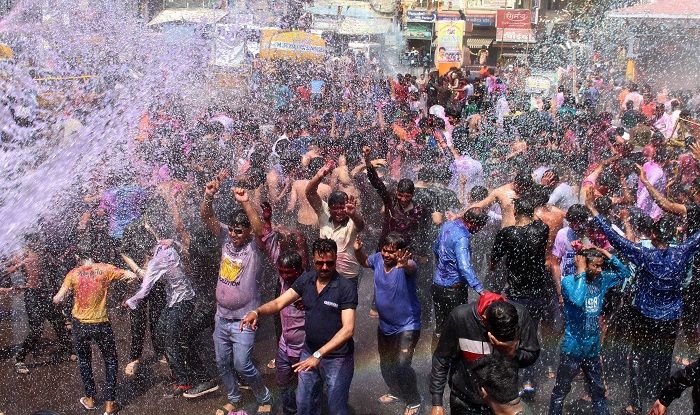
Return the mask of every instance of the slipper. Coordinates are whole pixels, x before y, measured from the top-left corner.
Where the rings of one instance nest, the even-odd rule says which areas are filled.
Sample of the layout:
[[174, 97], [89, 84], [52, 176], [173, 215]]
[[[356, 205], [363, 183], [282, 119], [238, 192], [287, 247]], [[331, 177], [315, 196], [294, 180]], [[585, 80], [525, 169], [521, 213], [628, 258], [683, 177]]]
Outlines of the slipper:
[[94, 410], [97, 408], [95, 407], [93, 402], [93, 406], [91, 408], [87, 403], [87, 397], [81, 397], [79, 400], [80, 404], [84, 407], [85, 410]]
[[272, 359], [267, 363], [267, 367], [270, 369], [275, 369], [276, 365], [276, 359]]
[[414, 405], [407, 405], [404, 412], [404, 415], [416, 415], [420, 412], [421, 404], [416, 404]]
[[121, 410], [121, 408], [118, 404], [114, 403], [114, 407], [112, 411], [110, 412], [105, 411], [103, 415], [113, 415], [117, 413]]
[[267, 415], [271, 414], [272, 410], [272, 400], [268, 401], [258, 405], [256, 412], [257, 415]]
[[395, 402], [399, 400], [399, 398], [393, 395], [389, 394], [384, 394], [378, 398], [378, 401], [382, 404], [390, 404]]

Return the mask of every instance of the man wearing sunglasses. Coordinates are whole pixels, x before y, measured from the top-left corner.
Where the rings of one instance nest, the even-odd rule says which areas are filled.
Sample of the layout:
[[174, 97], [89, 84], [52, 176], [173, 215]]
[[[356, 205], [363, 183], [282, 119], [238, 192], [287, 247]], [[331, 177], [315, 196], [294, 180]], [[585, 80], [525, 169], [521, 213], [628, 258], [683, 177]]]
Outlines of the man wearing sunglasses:
[[353, 283], [336, 272], [337, 245], [332, 239], [318, 239], [313, 243], [312, 252], [314, 270], [305, 273], [298, 278], [289, 289], [277, 298], [249, 312], [240, 322], [240, 330], [256, 329], [258, 316], [278, 313], [282, 309], [300, 299], [305, 309], [305, 342], [298, 362], [292, 366], [299, 375], [296, 398], [297, 402], [297, 413], [301, 415], [321, 414], [320, 405], [324, 382], [327, 387], [328, 412], [335, 415], [348, 415], [348, 400], [350, 386], [354, 372], [354, 346], [353, 337], [355, 321], [355, 311], [358, 302], [357, 291]]
[[213, 212], [212, 203], [221, 183], [215, 179], [206, 185], [204, 198], [200, 208], [201, 216], [208, 229], [218, 237], [222, 247], [222, 254], [216, 290], [217, 308], [215, 318], [214, 341], [217, 366], [226, 389], [228, 401], [223, 407], [227, 412], [234, 412], [240, 409], [241, 395], [236, 374], [252, 389], [258, 403], [258, 413], [271, 413], [271, 392], [264, 384], [260, 373], [254, 365], [251, 358], [253, 345], [255, 340], [255, 331], [251, 329], [241, 330], [239, 324], [248, 311], [259, 306], [261, 302], [259, 283], [263, 270], [263, 244], [261, 240], [263, 229], [262, 223], [245, 190], [241, 188], [233, 188], [233, 196], [243, 209], [233, 212], [227, 224], [220, 223]]

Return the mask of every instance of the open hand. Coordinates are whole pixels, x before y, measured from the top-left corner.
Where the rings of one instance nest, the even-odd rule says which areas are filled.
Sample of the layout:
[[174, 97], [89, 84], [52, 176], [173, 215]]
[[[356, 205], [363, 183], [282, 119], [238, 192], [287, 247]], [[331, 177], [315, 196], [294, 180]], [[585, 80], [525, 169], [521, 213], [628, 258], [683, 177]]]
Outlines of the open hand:
[[399, 250], [397, 253], [397, 263], [396, 268], [398, 269], [407, 267], [412, 255], [408, 250], [404, 249], [405, 250]]
[[320, 364], [320, 360], [312, 356], [311, 356], [306, 359], [297, 363], [292, 366], [295, 370], [295, 373], [303, 372], [311, 370], [315, 368]]
[[209, 198], [213, 198], [218, 192], [220, 187], [220, 182], [218, 179], [214, 179], [206, 184], [205, 189], [205, 196]]
[[359, 236], [355, 239], [353, 246], [355, 250], [361, 250], [363, 247], [363, 243]]
[[345, 213], [349, 216], [353, 216], [356, 212], [357, 203], [356, 200], [354, 196], [349, 196], [345, 205]]

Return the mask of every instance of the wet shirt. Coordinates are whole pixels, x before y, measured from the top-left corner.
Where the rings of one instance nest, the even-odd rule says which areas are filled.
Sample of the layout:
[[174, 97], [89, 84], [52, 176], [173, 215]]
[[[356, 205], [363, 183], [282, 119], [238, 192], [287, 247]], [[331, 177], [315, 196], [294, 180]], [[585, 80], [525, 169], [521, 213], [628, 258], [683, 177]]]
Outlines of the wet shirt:
[[63, 286], [73, 290], [74, 294], [74, 304], [72, 310], [72, 317], [82, 323], [92, 324], [108, 322], [109, 320], [106, 308], [108, 286], [114, 280], [122, 279], [124, 271], [119, 269], [112, 265], [99, 263], [80, 266], [70, 271], [63, 282]]
[[566, 211], [573, 205], [578, 203], [578, 198], [573, 188], [567, 183], [562, 182], [553, 190], [548, 201], [548, 203], [557, 207], [562, 210]]
[[[376, 305], [379, 316], [379, 328], [383, 334], [389, 336], [401, 332], [421, 329], [420, 319], [421, 315], [421, 307], [416, 294], [416, 287], [415, 272], [408, 274], [404, 268], [393, 267], [389, 272], [385, 272], [384, 261], [381, 253], [375, 253], [367, 258], [368, 266], [373, 270], [376, 299]], [[414, 266], [416, 262], [410, 261]]]
[[681, 286], [687, 274], [687, 268], [690, 260], [700, 247], [700, 231], [694, 234], [682, 244], [665, 249], [647, 248], [638, 246], [616, 233], [600, 215], [594, 218], [595, 223], [605, 234], [612, 245], [624, 257], [631, 263], [637, 267], [637, 293], [634, 306], [646, 317], [657, 320], [675, 320], [680, 318], [682, 306]]
[[462, 219], [445, 222], [441, 227], [438, 236], [435, 242], [433, 249], [436, 261], [436, 267], [433, 279], [433, 284], [443, 287], [451, 287], [468, 285], [478, 293], [482, 292], [483, 288], [481, 283], [477, 277], [471, 263], [471, 254], [470, 243], [472, 236]]
[[259, 283], [262, 273], [262, 259], [263, 254], [254, 239], [242, 247], [236, 247], [231, 240], [227, 226], [221, 224], [220, 234], [219, 238], [222, 242], [222, 253], [216, 290], [217, 310], [217, 317], [233, 320], [241, 320], [247, 312], [256, 308], [261, 304], [260, 296]]
[[195, 298], [195, 293], [190, 280], [185, 273], [181, 258], [177, 250], [178, 246], [174, 243], [169, 243], [161, 241], [155, 249], [153, 256], [149, 262], [139, 291], [125, 302], [132, 309], [136, 309], [139, 302], [143, 300], [150, 292], [159, 280], [165, 281], [165, 288], [168, 308], [172, 307], [179, 302], [191, 300]]
[[320, 237], [335, 240], [337, 248], [336, 270], [343, 276], [347, 278], [354, 278], [358, 276], [361, 270], [360, 265], [355, 256], [354, 252], [353, 245], [358, 233], [354, 221], [350, 218], [343, 224], [337, 226], [331, 221], [330, 214], [330, 209], [326, 201], [322, 201], [322, 209], [319, 215]]
[[585, 273], [575, 275], [571, 274], [564, 277], [562, 281], [562, 294], [564, 301], [565, 335], [561, 345], [562, 352], [568, 355], [583, 358], [594, 357], [600, 355], [600, 333], [599, 318], [603, 308], [603, 302], [607, 291], [611, 288], [621, 284], [630, 274], [630, 270], [620, 262], [618, 258], [614, 256], [607, 262], [609, 269], [604, 271], [592, 281], [587, 281]]
[[525, 226], [509, 226], [502, 229], [497, 233], [492, 254], [492, 261], [498, 261], [505, 256], [506, 265], [508, 270], [508, 289], [509, 295], [516, 298], [521, 297], [534, 297], [547, 295], [550, 280], [545, 267], [546, 250], [548, 239], [549, 227], [540, 220], [536, 220]]
[[138, 186], [134, 185], [127, 185], [114, 188], [107, 190], [103, 196], [99, 207], [107, 212], [109, 219], [109, 232], [111, 237], [116, 238], [121, 238], [127, 225], [141, 216], [141, 205], [145, 202], [146, 196], [146, 192]]
[[[305, 313], [303, 303], [300, 299], [280, 310], [280, 315], [282, 330], [282, 334], [279, 340], [278, 346], [288, 357], [299, 357], [305, 341]], [[282, 252], [281, 235], [277, 232], [271, 231], [262, 237], [262, 239], [265, 245], [265, 249], [269, 256], [271, 264], [276, 264], [279, 257]], [[279, 281], [281, 288], [281, 294], [290, 289], [292, 284], [280, 278]]]
[[[333, 338], [342, 327], [341, 312], [347, 309], [356, 309], [358, 302], [357, 290], [354, 283], [344, 278], [336, 272], [320, 293], [316, 289], [317, 271], [308, 271], [300, 276], [292, 285], [291, 289], [295, 291], [301, 298], [306, 314], [305, 326], [306, 338], [304, 347], [311, 353], [315, 352]], [[354, 342], [352, 338], [341, 346], [325, 355], [325, 357], [344, 357], [354, 353]]]

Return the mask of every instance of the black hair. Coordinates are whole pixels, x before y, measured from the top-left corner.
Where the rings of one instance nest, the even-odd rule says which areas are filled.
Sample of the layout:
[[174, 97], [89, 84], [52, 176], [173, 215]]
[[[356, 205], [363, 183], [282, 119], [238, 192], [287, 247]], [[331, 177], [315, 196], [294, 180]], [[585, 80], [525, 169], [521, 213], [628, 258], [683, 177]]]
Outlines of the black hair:
[[463, 216], [464, 221], [471, 223], [476, 226], [480, 228], [486, 225], [488, 219], [488, 215], [486, 211], [482, 209], [478, 208], [471, 208], [466, 211]]
[[521, 197], [514, 200], [514, 205], [515, 215], [522, 216], [526, 216], [530, 217], [534, 216], [534, 211], [535, 207], [530, 197]]
[[483, 200], [487, 197], [488, 197], [488, 189], [483, 186], [479, 186], [477, 185], [472, 188], [469, 194], [469, 199], [472, 201], [477, 202]]
[[665, 242], [669, 242], [674, 238], [676, 231], [676, 223], [675, 219], [669, 216], [663, 216], [655, 222], [652, 230], [654, 235], [659, 239]]
[[288, 251], [283, 253], [279, 256], [277, 261], [277, 265], [281, 267], [286, 267], [290, 268], [299, 269], [303, 268], [301, 255], [295, 251]]
[[520, 191], [526, 190], [530, 188], [534, 183], [531, 175], [526, 172], [522, 171], [517, 173], [515, 177], [513, 182], [515, 186], [517, 186]]
[[572, 222], [582, 222], [587, 221], [590, 215], [590, 212], [586, 206], [579, 204], [575, 204], [570, 206], [565, 216], [567, 221]]
[[609, 214], [613, 206], [612, 201], [609, 196], [602, 196], [594, 199], [594, 206], [597, 211], [603, 215]]
[[506, 404], [517, 399], [519, 395], [518, 374], [518, 369], [516, 364], [512, 360], [500, 355], [491, 354], [478, 359], [472, 369], [476, 376], [480, 387], [484, 389], [490, 399], [499, 404]]
[[539, 184], [535, 184], [529, 191], [529, 196], [534, 208], [547, 205], [549, 201], [550, 195], [550, 190], [547, 188]]
[[427, 181], [425, 182], [430, 182], [434, 179], [435, 175], [434, 167], [430, 166], [424, 166], [419, 169], [417, 176], [418, 180]]
[[640, 214], [637, 218], [636, 223], [636, 228], [638, 233], [648, 236], [653, 232], [654, 228], [654, 223], [653, 219], [649, 216], [644, 214]]
[[408, 242], [406, 238], [401, 234], [397, 232], [390, 232], [385, 238], [382, 246], [393, 246], [396, 250], [404, 249], [408, 246]]
[[346, 193], [342, 191], [333, 191], [329, 196], [327, 202], [329, 206], [342, 204], [344, 206], [346, 202], [347, 204], [348, 197]]
[[591, 263], [594, 259], [605, 259], [605, 256], [599, 251], [593, 248], [588, 248], [580, 251], [580, 255], [582, 255], [586, 258], [586, 262], [587, 264]]
[[485, 324], [487, 329], [494, 337], [500, 341], [511, 341], [515, 340], [519, 333], [518, 327], [519, 319], [516, 307], [507, 301], [495, 301], [488, 306], [485, 311], [485, 316], [486, 320]]
[[396, 191], [402, 193], [406, 193], [413, 194], [415, 190], [414, 182], [406, 178], [401, 178], [397, 184]]
[[453, 176], [452, 172], [447, 165], [441, 164], [435, 168], [435, 180], [441, 183], [449, 183]]
[[313, 242], [312, 249], [312, 255], [319, 254], [325, 254], [330, 253], [337, 254], [337, 245], [335, 241], [331, 239], [327, 238], [320, 238]]
[[231, 214], [229, 218], [229, 225], [233, 226], [234, 225], [241, 225], [247, 228], [251, 228], [251, 224], [249, 219], [245, 212], [241, 210], [234, 210]]

